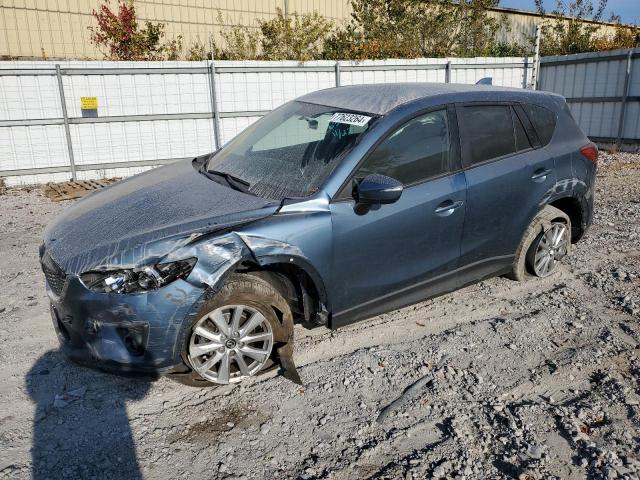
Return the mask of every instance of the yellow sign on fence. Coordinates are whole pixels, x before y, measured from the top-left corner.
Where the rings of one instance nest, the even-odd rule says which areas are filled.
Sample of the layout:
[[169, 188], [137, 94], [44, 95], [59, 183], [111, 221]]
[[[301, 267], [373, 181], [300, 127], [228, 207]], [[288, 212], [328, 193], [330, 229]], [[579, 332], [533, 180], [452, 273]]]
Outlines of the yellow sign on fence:
[[97, 110], [98, 106], [98, 101], [97, 97], [85, 97], [83, 96], [80, 98], [81, 110]]

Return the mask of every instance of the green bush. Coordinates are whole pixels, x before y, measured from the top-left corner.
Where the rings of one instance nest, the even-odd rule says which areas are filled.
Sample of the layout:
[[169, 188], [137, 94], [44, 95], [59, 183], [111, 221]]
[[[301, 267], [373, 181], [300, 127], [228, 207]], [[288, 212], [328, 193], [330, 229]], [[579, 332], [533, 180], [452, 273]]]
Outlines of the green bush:
[[317, 13], [300, 15], [294, 13], [286, 16], [278, 7], [276, 17], [267, 21], [260, 21], [262, 57], [267, 60], [288, 60], [292, 59], [302, 61], [314, 60], [322, 57], [323, 40], [332, 29], [333, 23]]
[[634, 27], [619, 25], [616, 25], [614, 33], [610, 34], [603, 34], [594, 39], [593, 46], [593, 50], [598, 51], [609, 50], [623, 48], [636, 48], [640, 47], [640, 27]]
[[[259, 53], [260, 32], [239, 26], [224, 26], [221, 33], [225, 46], [223, 49], [214, 48], [214, 58], [225, 60], [255, 60], [260, 58]], [[219, 13], [219, 18], [221, 25], [223, 22]]]
[[198, 37], [188, 48], [186, 52], [185, 59], [189, 61], [199, 61], [209, 59], [211, 58], [211, 54], [207, 50], [205, 45]]
[[483, 52], [483, 56], [496, 57], [522, 57], [532, 55], [534, 51], [533, 40], [527, 44], [523, 44], [515, 42], [496, 41], [489, 44], [485, 51]]
[[500, 21], [489, 16], [488, 9], [497, 6], [499, 0], [461, 0], [456, 3], [445, 0], [352, 0], [352, 18], [350, 22], [333, 31], [325, 41], [324, 58], [366, 59], [373, 58], [407, 58], [481, 55], [493, 45], [496, 34], [500, 26]]

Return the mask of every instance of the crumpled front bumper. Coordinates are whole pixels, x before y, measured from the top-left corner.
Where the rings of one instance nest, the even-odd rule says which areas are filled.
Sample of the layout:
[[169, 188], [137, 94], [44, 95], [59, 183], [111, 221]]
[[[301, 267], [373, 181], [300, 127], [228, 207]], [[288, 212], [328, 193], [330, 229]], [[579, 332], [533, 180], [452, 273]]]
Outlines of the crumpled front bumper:
[[58, 296], [47, 282], [47, 293], [50, 298], [52, 320], [63, 351], [72, 359], [79, 363], [111, 371], [157, 374], [178, 370], [182, 364], [181, 351], [187, 329], [205, 299], [205, 290], [182, 280], [177, 280], [166, 286], [154, 291], [134, 294], [116, 294], [96, 293], [87, 289], [77, 276], [67, 275], [64, 285]]

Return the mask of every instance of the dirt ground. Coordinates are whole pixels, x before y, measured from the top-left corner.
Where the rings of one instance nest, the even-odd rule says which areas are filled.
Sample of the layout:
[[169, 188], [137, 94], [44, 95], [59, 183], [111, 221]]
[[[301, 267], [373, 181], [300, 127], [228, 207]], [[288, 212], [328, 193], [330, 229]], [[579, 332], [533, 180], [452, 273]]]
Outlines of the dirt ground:
[[295, 356], [304, 387], [271, 374], [234, 386], [206, 390], [182, 386], [171, 381], [124, 378], [89, 370], [67, 362], [58, 352], [37, 254], [43, 228], [65, 205], [52, 203], [37, 191], [9, 190], [0, 200], [0, 478], [297, 478], [301, 479], [412, 478], [639, 478], [640, 470], [640, 154], [602, 155], [597, 183], [595, 224], [558, 273], [547, 279], [518, 283], [499, 277], [429, 301], [335, 331], [298, 329]]

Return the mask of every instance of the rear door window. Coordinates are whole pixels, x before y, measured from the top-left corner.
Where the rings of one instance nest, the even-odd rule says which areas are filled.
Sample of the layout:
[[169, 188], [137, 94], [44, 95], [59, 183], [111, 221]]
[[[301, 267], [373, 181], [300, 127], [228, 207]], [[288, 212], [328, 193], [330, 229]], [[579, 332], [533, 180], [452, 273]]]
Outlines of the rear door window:
[[533, 125], [543, 146], [548, 144], [550, 142], [556, 127], [556, 115], [550, 110], [546, 108], [529, 104], [523, 104], [522, 106]]
[[462, 107], [464, 134], [469, 145], [468, 162], [473, 165], [516, 152], [516, 144], [510, 106], [506, 105], [475, 105]]
[[467, 145], [466, 165], [469, 166], [481, 163], [531, 148], [531, 143], [523, 126], [510, 105], [471, 105], [462, 107], [464, 135]]

